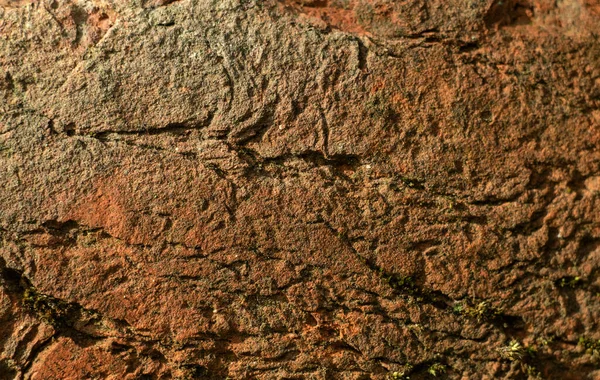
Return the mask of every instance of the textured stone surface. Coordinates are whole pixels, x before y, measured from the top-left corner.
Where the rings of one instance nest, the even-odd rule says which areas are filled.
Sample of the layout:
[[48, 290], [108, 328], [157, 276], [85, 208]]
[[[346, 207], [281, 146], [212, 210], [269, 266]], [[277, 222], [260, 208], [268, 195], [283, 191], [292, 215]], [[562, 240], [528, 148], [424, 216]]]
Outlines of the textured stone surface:
[[600, 377], [600, 2], [596, 0], [432, 0], [395, 1], [389, 0], [60, 0], [26, 1], [0, 0], [0, 269], [0, 379], [132, 379], [145, 378], [284, 379], [516, 378], [579, 379]]

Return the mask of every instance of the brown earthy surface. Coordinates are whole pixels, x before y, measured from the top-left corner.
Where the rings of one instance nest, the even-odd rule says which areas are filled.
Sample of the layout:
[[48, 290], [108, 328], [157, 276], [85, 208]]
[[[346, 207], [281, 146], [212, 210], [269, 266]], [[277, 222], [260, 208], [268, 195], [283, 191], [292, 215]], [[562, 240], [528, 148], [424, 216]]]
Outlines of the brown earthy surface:
[[596, 0], [280, 0], [64, 0], [2, 1], [0, 8], [0, 379], [424, 379], [436, 377], [455, 379], [600, 379], [600, 1]]

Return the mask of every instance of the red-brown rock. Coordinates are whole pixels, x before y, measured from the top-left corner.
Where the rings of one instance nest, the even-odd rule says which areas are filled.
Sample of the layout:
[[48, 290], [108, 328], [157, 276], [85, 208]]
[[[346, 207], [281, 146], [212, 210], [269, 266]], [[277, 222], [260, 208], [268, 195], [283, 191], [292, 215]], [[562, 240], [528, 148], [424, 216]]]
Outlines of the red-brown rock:
[[9, 1], [0, 1], [0, 362], [0, 379], [358, 379], [493, 378], [594, 379], [600, 376], [600, 5], [597, 0], [431, 0], [189, 0], [167, 1], [65, 0]]

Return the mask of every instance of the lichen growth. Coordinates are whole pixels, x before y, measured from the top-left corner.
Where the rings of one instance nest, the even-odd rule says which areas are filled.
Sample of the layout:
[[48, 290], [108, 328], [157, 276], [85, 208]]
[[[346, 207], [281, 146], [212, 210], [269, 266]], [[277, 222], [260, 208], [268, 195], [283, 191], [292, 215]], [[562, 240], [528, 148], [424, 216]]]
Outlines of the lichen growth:
[[41, 320], [55, 327], [60, 326], [72, 310], [72, 306], [64, 301], [42, 294], [32, 287], [30, 287], [24, 291], [22, 300], [25, 307], [35, 313], [36, 316]]
[[578, 345], [582, 347], [588, 352], [594, 354], [600, 354], [600, 340], [597, 340], [586, 337], [580, 337], [578, 343]]
[[466, 316], [470, 318], [476, 319], [480, 322], [485, 320], [489, 320], [494, 319], [498, 317], [502, 314], [502, 309], [493, 306], [487, 301], [482, 301], [475, 304], [470, 304], [464, 301], [459, 301], [454, 304], [453, 309], [454, 313]]
[[578, 276], [573, 276], [575, 277], [567, 276], [569, 277], [564, 277], [559, 279], [555, 282], [557, 287], [564, 288], [569, 288], [574, 289], [582, 286], [584, 282], [582, 278]]
[[444, 364], [438, 363], [433, 363], [428, 369], [428, 373], [435, 377], [437, 377], [437, 376], [445, 373], [446, 371], [446, 367]]
[[511, 340], [507, 346], [502, 347], [498, 350], [500, 355], [503, 359], [507, 359], [511, 361], [520, 361], [523, 357], [525, 351], [524, 351], [523, 347], [519, 342], [515, 340]]

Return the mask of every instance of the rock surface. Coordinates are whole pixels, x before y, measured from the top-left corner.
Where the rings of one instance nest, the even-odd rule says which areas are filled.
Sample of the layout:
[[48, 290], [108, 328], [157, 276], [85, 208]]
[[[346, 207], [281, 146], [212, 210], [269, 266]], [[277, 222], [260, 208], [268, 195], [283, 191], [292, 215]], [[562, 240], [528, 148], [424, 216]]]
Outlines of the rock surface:
[[600, 378], [600, 6], [599, 0], [169, 0], [0, 0], [0, 269], [0, 379], [423, 379], [437, 377], [457, 379], [525, 378], [566, 379]]

